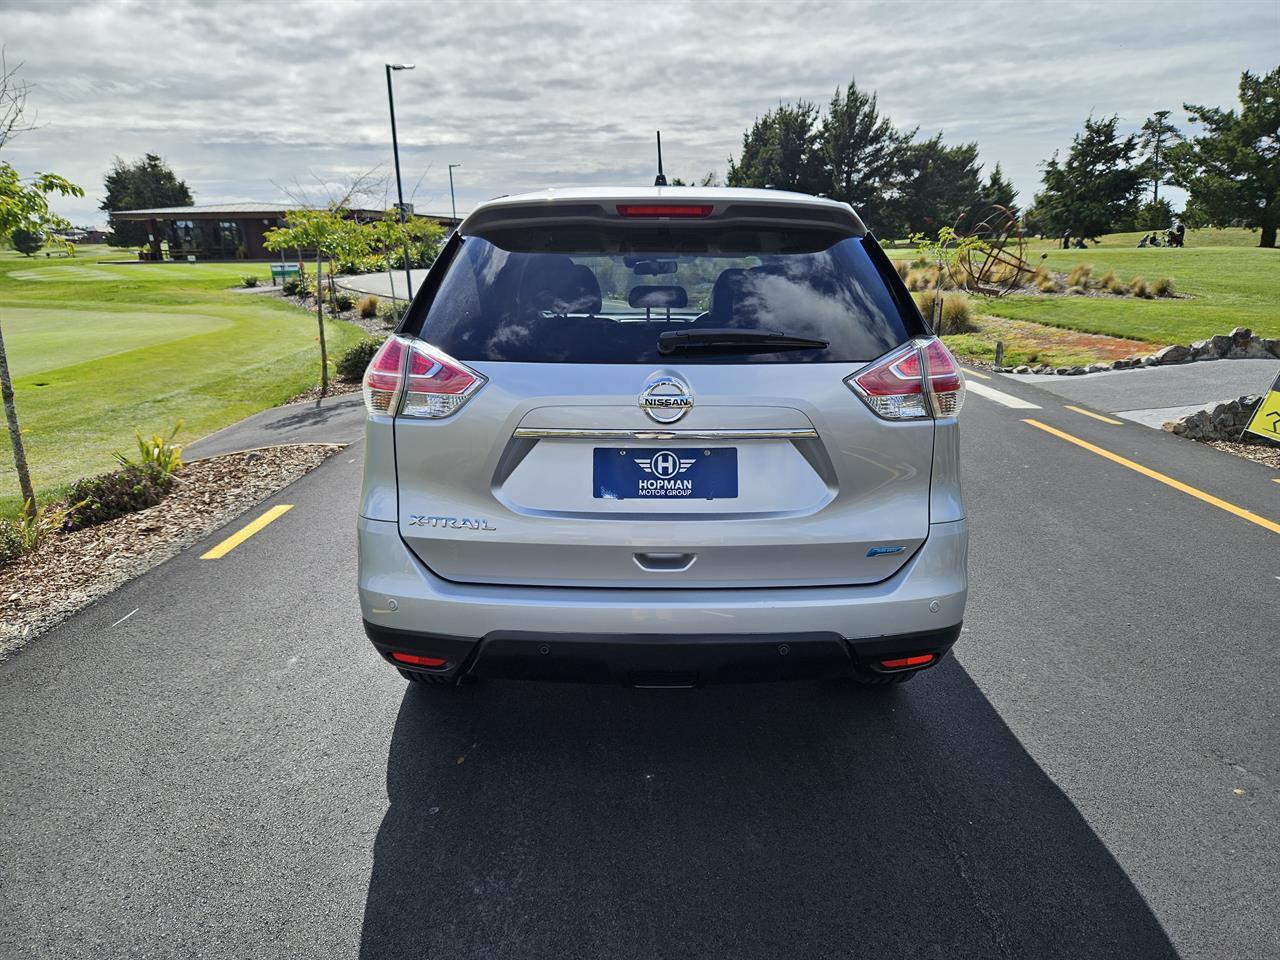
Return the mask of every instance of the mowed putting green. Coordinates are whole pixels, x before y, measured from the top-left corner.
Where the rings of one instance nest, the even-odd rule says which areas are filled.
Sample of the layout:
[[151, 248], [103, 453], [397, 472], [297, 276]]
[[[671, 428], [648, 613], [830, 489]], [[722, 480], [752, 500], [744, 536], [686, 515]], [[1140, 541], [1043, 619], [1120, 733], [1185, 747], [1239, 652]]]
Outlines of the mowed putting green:
[[[268, 295], [236, 292], [241, 274], [269, 275], [266, 265], [226, 264], [101, 264], [83, 252], [73, 260], [24, 260], [8, 252], [0, 254], [0, 314], [27, 454], [38, 496], [53, 498], [77, 478], [113, 468], [113, 451], [133, 451], [135, 433], [165, 432], [183, 420], [179, 440], [190, 441], [282, 401], [319, 381], [316, 317]], [[14, 515], [20, 507], [18, 487], [6, 436], [0, 452], [0, 515]], [[331, 358], [361, 337], [361, 331], [347, 323], [325, 322]], [[58, 280], [60, 269], [69, 271], [65, 283]]]

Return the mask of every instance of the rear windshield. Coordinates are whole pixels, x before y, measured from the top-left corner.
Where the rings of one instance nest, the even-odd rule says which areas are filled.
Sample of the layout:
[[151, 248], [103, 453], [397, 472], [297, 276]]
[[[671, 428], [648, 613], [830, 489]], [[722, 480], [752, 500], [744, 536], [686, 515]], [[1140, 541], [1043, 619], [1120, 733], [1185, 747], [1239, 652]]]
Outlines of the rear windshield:
[[[418, 336], [460, 360], [571, 363], [656, 363], [865, 362], [909, 340], [911, 319], [897, 303], [872, 259], [872, 241], [812, 230], [720, 228], [591, 229], [564, 227], [465, 238], [430, 304]], [[828, 341], [827, 348], [711, 351], [665, 356], [658, 352], [659, 334], [671, 330], [696, 332], [705, 329], [760, 331]]]

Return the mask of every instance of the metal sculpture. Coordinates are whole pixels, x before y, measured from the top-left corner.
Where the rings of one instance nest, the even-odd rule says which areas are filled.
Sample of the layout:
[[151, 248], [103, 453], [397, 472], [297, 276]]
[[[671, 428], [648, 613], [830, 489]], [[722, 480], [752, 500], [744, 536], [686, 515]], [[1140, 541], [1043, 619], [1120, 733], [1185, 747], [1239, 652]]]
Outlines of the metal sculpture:
[[986, 208], [964, 214], [953, 227], [956, 237], [980, 241], [960, 243], [956, 255], [948, 260], [947, 267], [952, 280], [957, 287], [987, 296], [1000, 297], [1021, 286], [1036, 270], [1025, 259], [1026, 243], [1017, 214], [1003, 205], [994, 204]]

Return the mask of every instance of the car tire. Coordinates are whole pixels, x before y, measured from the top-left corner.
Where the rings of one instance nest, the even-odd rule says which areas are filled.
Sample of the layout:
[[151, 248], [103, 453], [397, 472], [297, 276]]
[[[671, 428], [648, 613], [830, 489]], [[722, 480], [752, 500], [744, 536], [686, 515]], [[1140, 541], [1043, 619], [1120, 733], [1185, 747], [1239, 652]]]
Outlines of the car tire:
[[897, 685], [908, 682], [918, 674], [920, 670], [910, 670], [896, 673], [878, 673], [867, 671], [860, 671], [854, 674], [853, 678], [856, 683], [864, 686], [883, 687]]
[[423, 673], [397, 668], [399, 673], [412, 684], [421, 685], [452, 685], [457, 682], [453, 676]]

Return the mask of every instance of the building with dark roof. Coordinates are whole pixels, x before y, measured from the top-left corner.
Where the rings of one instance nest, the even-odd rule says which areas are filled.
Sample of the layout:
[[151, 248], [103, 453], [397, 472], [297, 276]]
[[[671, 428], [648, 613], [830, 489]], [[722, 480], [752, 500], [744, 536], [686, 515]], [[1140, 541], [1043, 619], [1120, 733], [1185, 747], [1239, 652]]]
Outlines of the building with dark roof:
[[[230, 203], [115, 211], [109, 215], [115, 220], [146, 222], [148, 226], [149, 245], [143, 256], [152, 260], [164, 260], [166, 246], [169, 259], [180, 260], [272, 260], [281, 255], [265, 250], [262, 239], [267, 231], [285, 225], [284, 215], [291, 211], [311, 208], [298, 204], [281, 203], [238, 202]], [[381, 219], [383, 210], [349, 209], [348, 215], [361, 221]], [[415, 214], [439, 223], [448, 230], [459, 221], [448, 214]], [[314, 251], [301, 250], [297, 253], [304, 258], [314, 256]]]

